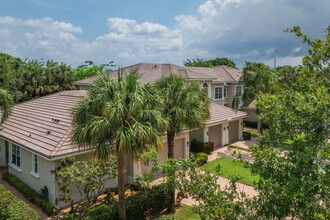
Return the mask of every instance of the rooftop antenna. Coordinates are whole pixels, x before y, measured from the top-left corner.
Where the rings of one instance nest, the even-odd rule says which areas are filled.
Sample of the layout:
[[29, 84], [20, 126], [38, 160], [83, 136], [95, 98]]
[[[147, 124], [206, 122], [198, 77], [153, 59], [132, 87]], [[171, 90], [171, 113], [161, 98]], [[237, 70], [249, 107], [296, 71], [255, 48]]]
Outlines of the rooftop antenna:
[[274, 69], [276, 69], [276, 53], [277, 55], [276, 43], [274, 43]]

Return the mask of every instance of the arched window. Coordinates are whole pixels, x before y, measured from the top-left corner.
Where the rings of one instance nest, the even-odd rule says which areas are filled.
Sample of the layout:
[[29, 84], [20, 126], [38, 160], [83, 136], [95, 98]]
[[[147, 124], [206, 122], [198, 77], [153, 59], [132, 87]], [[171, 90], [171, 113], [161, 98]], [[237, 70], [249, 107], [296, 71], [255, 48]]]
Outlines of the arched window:
[[209, 84], [205, 83], [203, 84], [203, 88], [207, 90], [208, 89], [208, 85]]

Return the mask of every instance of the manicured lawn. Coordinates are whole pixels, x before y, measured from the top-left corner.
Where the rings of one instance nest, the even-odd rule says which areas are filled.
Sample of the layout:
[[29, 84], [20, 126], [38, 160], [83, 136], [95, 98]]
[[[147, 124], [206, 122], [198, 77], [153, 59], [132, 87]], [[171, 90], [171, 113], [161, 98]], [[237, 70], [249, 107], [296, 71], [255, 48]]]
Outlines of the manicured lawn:
[[227, 145], [227, 147], [233, 148], [243, 151], [248, 151], [249, 153], [250, 150], [245, 148], [232, 145]]
[[199, 220], [201, 219], [198, 214], [194, 212], [193, 207], [187, 205], [184, 205], [180, 208], [179, 212], [178, 212], [174, 215], [175, 219], [176, 220]]
[[216, 169], [217, 165], [221, 164], [220, 165], [222, 171], [221, 176], [222, 176], [229, 179], [235, 179], [233, 178], [238, 177], [241, 179], [237, 182], [240, 182], [248, 185], [255, 186], [254, 181], [256, 182], [259, 180], [259, 176], [252, 176], [251, 173], [249, 169], [244, 167], [242, 163], [235, 159], [226, 157], [222, 157], [205, 164], [202, 168], [203, 170], [208, 171], [212, 173], [217, 174]]

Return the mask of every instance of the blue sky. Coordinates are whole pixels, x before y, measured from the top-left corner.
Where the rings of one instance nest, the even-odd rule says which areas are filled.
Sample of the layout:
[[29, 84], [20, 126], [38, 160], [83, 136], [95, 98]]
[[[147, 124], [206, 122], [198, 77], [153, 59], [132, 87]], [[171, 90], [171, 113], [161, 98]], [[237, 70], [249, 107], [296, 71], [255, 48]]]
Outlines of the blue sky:
[[278, 57], [277, 61], [279, 65], [296, 65], [300, 63], [301, 56], [306, 53], [306, 48], [293, 34], [283, 33], [284, 28], [299, 24], [305, 32], [313, 37], [323, 37], [322, 32], [330, 23], [330, 1], [326, 0], [179, 0], [125, 0], [43, 0], [0, 0], [0, 52], [5, 52], [22, 58], [37, 59], [52, 59], [56, 61], [68, 63], [74, 67], [82, 63], [86, 60], [91, 60], [98, 64], [113, 60], [115, 64], [125, 66], [141, 62], [172, 63], [182, 65], [182, 60], [195, 58], [212, 59], [216, 57], [227, 57], [235, 61], [242, 68], [245, 60], [263, 62], [269, 65], [273, 64], [273, 44], [277, 43]]

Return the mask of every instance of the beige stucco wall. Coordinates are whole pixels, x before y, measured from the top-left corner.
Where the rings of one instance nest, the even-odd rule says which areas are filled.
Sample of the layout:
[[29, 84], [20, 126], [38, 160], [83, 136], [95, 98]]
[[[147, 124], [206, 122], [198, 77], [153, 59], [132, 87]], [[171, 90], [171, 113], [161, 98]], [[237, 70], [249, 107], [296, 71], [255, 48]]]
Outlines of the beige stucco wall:
[[5, 144], [5, 140], [4, 140], [0, 138], [0, 166], [7, 166], [6, 161], [6, 153]]
[[192, 130], [190, 133], [190, 141], [189, 141], [191, 144], [192, 140], [196, 139], [198, 141], [202, 142], [203, 140], [203, 128], [198, 128], [200, 129]]
[[[189, 138], [189, 131], [185, 131], [185, 132], [178, 134], [175, 137], [175, 148], [184, 148], [179, 150], [175, 150], [175, 152], [183, 152], [184, 153], [183, 158], [188, 158], [189, 156], [189, 141], [187, 145], [187, 143], [190, 139]], [[141, 163], [140, 160], [134, 160], [133, 162], [134, 178], [139, 175], [142, 175], [143, 171], [146, 170], [148, 171], [151, 170], [151, 165], [149, 164], [150, 167], [146, 169]], [[167, 138], [165, 135], [162, 139], [163, 148], [160, 149], [162, 155], [167, 155], [167, 148], [166, 150], [167, 144]], [[162, 158], [158, 159], [160, 160], [164, 159]], [[160, 163], [162, 162], [160, 161], [159, 161]]]
[[28, 151], [21, 147], [20, 149], [21, 161], [21, 165], [20, 169], [16, 169], [15, 166], [11, 165], [11, 155], [12, 145], [13, 144], [9, 143], [9, 172], [20, 179], [33, 189], [38, 192], [42, 187], [47, 186], [49, 193], [49, 199], [52, 204], [55, 204], [55, 176], [49, 172], [52, 170], [55, 170], [55, 163], [47, 160], [39, 156], [38, 157], [39, 169], [38, 173], [39, 177], [36, 177], [31, 174], [32, 168], [32, 158], [33, 152]]
[[250, 115], [246, 118], [244, 120], [252, 122], [258, 122], [258, 116], [257, 118], [256, 110], [252, 109], [246, 109], [242, 108], [242, 112], [243, 111], [249, 114]]

